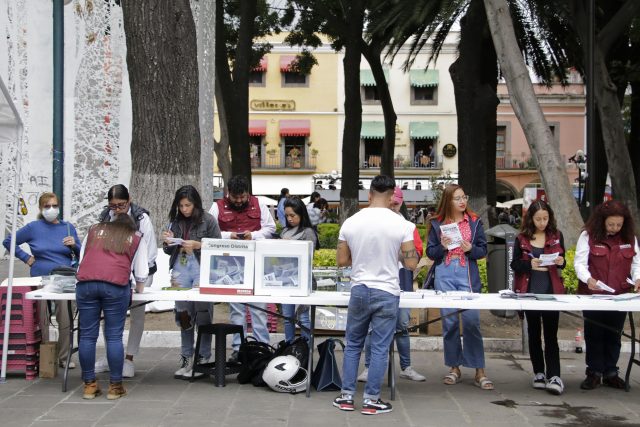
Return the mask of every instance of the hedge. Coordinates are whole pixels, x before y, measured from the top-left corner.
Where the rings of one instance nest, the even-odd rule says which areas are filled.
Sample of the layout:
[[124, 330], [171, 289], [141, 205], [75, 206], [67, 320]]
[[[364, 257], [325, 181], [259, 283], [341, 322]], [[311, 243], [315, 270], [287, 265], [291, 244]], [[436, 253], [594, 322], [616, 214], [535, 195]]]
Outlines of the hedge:
[[[575, 294], [577, 291], [578, 281], [573, 264], [575, 253], [575, 249], [569, 249], [566, 253], [566, 266], [562, 273], [564, 284], [568, 294]], [[314, 252], [313, 267], [336, 267], [336, 249], [321, 249]], [[488, 288], [486, 259], [478, 260], [478, 265], [482, 286], [481, 293], [488, 293]], [[426, 268], [422, 270], [415, 279], [421, 287], [426, 277], [428, 271]]]

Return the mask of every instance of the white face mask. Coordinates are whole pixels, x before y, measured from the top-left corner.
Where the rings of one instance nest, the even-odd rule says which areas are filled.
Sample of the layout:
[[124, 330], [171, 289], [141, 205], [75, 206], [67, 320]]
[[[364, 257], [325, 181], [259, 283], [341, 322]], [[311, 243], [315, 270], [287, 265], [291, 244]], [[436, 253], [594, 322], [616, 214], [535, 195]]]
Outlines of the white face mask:
[[51, 222], [55, 221], [57, 218], [59, 214], [59, 208], [49, 208], [42, 211], [42, 215], [46, 221]]

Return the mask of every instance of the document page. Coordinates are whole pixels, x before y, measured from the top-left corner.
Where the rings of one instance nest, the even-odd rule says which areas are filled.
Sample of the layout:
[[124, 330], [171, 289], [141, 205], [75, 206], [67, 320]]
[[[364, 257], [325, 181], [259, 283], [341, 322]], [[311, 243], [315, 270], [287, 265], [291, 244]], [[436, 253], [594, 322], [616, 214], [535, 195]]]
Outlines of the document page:
[[460, 247], [463, 239], [458, 225], [454, 223], [455, 224], [445, 224], [440, 226], [442, 234], [451, 240], [451, 244], [446, 248], [450, 250]]

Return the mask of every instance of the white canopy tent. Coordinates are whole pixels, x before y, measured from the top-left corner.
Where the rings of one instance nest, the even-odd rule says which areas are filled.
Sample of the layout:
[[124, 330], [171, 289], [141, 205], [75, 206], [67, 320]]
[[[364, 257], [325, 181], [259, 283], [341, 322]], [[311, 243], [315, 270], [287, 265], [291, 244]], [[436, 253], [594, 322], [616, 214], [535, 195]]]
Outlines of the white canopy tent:
[[502, 203], [503, 207], [508, 208], [510, 208], [516, 205], [523, 205], [523, 198], [520, 198], [512, 200]]
[[12, 292], [14, 273], [16, 230], [18, 208], [18, 204], [20, 183], [23, 125], [21, 118], [1, 77], [0, 78], [0, 144], [17, 144], [16, 157], [16, 175], [14, 179], [14, 187], [11, 199], [12, 200], [11, 207], [12, 217], [10, 255], [6, 309], [4, 329], [4, 337], [2, 351], [2, 360], [0, 374], [0, 384], [6, 382], [6, 373], [10, 327], [10, 318], [12, 303]]

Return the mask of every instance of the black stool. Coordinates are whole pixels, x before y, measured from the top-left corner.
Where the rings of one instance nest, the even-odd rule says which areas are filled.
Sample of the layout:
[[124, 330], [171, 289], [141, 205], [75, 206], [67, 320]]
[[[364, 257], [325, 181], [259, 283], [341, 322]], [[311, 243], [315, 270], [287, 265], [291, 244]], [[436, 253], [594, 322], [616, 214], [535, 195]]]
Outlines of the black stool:
[[[239, 373], [241, 365], [237, 364], [227, 366], [226, 361], [226, 335], [239, 333], [241, 338], [241, 343], [245, 342], [243, 327], [240, 325], [217, 323], [198, 326], [198, 330], [192, 374], [190, 382], [195, 381], [194, 373], [198, 372], [213, 376], [217, 387], [225, 387], [225, 376]], [[214, 362], [203, 364], [198, 363], [201, 340], [202, 334], [210, 334], [215, 335], [215, 353]]]

